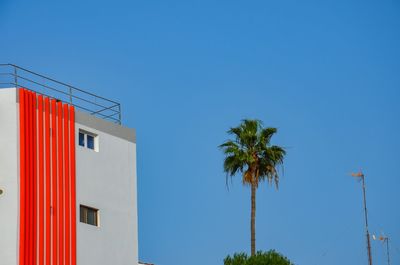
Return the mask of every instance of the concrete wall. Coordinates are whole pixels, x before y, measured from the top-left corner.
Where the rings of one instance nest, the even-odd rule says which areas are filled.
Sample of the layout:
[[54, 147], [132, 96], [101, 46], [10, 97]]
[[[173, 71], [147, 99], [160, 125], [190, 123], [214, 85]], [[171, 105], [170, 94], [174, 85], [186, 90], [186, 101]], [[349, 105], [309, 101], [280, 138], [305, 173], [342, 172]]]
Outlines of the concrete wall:
[[0, 198], [0, 265], [17, 265], [18, 244], [19, 200], [18, 184], [19, 164], [19, 147], [18, 142], [19, 134], [18, 111], [18, 104], [16, 104], [16, 89], [0, 89], [0, 189], [4, 190]]
[[[137, 230], [136, 175], [136, 144], [133, 137], [120, 138], [121, 134], [126, 134], [134, 136], [134, 131], [120, 126], [111, 126], [104, 128], [104, 121], [83, 113], [76, 113], [76, 139], [78, 139], [79, 128], [97, 135], [99, 147], [98, 152], [78, 145], [76, 147], [76, 173], [77, 195], [77, 264], [82, 265], [110, 265], [138, 264]], [[98, 227], [79, 222], [79, 204], [99, 209], [99, 223]]]

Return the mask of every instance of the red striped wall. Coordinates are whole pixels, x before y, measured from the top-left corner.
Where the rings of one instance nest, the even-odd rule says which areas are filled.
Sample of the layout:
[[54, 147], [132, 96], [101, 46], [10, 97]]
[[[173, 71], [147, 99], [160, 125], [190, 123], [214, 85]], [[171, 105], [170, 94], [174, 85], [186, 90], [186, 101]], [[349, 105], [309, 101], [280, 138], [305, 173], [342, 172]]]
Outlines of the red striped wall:
[[74, 107], [42, 96], [22, 88], [19, 91], [20, 135], [20, 210], [19, 241], [19, 265], [76, 265], [76, 213], [75, 160], [75, 114]]

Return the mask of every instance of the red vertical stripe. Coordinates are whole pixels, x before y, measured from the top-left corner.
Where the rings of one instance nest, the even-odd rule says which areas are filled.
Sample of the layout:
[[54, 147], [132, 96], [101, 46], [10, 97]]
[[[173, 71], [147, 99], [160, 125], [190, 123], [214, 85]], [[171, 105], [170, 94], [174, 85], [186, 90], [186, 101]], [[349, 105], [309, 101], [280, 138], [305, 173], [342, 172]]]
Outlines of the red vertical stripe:
[[25, 261], [24, 259], [25, 264], [28, 264], [29, 258], [29, 242], [30, 238], [29, 209], [30, 208], [29, 201], [30, 201], [29, 194], [30, 183], [29, 178], [30, 156], [29, 139], [29, 123], [30, 119], [28, 110], [30, 105], [30, 96], [29, 92], [25, 90], [25, 111], [24, 109], [25, 127], [25, 167], [24, 171], [25, 175]]
[[69, 161], [69, 130], [68, 105], [64, 103], [63, 107], [64, 119], [64, 140], [63, 138], [64, 146], [64, 154], [65, 176], [64, 180], [65, 182], [65, 190], [64, 188], [65, 196], [65, 264], [70, 265], [70, 195], [70, 183], [69, 168], [70, 170]]
[[76, 182], [75, 177], [76, 179], [75, 173], [76, 175], [75, 168], [75, 111], [73, 106], [70, 106], [70, 162], [71, 170], [70, 174], [71, 180], [70, 179], [71, 189], [71, 264], [76, 265], [76, 221], [77, 223], [76, 216]]
[[31, 218], [30, 214], [31, 206], [30, 204], [31, 200], [30, 196], [31, 188], [30, 190], [31, 185], [30, 181], [31, 177], [30, 178], [31, 150], [30, 140], [31, 132], [30, 134], [31, 126], [30, 108], [31, 104], [31, 95], [29, 91], [26, 91], [25, 100], [26, 107], [25, 108], [25, 112], [26, 126], [25, 130], [26, 154], [25, 153], [26, 164], [25, 173], [26, 185], [25, 208], [26, 206], [25, 217], [26, 230], [25, 245], [25, 252], [26, 250], [25, 259], [25, 263], [28, 265], [31, 259], [30, 247], [31, 229], [30, 224]]
[[25, 217], [26, 221], [26, 230], [27, 228], [26, 237], [26, 259], [25, 257], [26, 264], [30, 264], [32, 260], [32, 251], [31, 247], [32, 243], [32, 228], [31, 224], [32, 220], [32, 207], [31, 203], [32, 201], [31, 197], [32, 189], [32, 181], [31, 183], [32, 177], [31, 173], [32, 155], [32, 143], [31, 139], [32, 133], [32, 115], [31, 117], [32, 109], [32, 93], [29, 91], [25, 91], [27, 92], [26, 97], [26, 107], [25, 112], [27, 120], [26, 133], [26, 160], [27, 162], [25, 171], [26, 175], [27, 190], [26, 199], [26, 206], [27, 208]]
[[37, 210], [37, 194], [38, 190], [37, 173], [37, 162], [36, 164], [37, 158], [37, 106], [36, 93], [33, 93], [33, 163], [33, 217], [33, 263], [31, 264], [36, 265], [37, 263], [37, 244], [38, 246], [37, 238], [37, 225], [38, 221]]
[[33, 100], [32, 93], [28, 91], [28, 95], [29, 100], [27, 108], [28, 120], [29, 118], [28, 125], [28, 131], [27, 129], [28, 138], [27, 136], [28, 154], [27, 158], [28, 164], [27, 172], [28, 184], [27, 193], [28, 213], [26, 217], [28, 225], [28, 243], [27, 241], [28, 257], [27, 264], [33, 264], [33, 248], [32, 250], [33, 242], [33, 214], [32, 195], [33, 189], [32, 191], [33, 183], [32, 179], [33, 167], [33, 150], [32, 145], [33, 147], [32, 138], [32, 119], [33, 121], [32, 112]]
[[29, 260], [30, 264], [33, 264], [34, 255], [33, 250], [34, 233], [33, 229], [34, 225], [33, 203], [34, 189], [33, 179], [34, 179], [33, 173], [34, 169], [34, 164], [33, 166], [34, 159], [33, 154], [34, 150], [34, 146], [33, 142], [34, 138], [33, 131], [34, 126], [33, 125], [33, 100], [34, 100], [32, 91], [31, 93], [30, 91], [30, 100], [29, 113], [30, 117], [29, 126], [30, 126], [29, 131], [29, 146], [30, 152], [29, 157], [30, 155], [29, 172], [29, 183], [30, 187], [29, 188], [29, 202], [30, 206], [29, 211], [29, 217], [28, 217], [30, 221], [29, 223], [30, 228], [29, 235]]
[[44, 144], [43, 139], [44, 141], [43, 132], [43, 97], [41, 94], [38, 98], [38, 154], [38, 158], [39, 166], [38, 164], [39, 172], [39, 183], [38, 192], [39, 202], [38, 206], [39, 210], [38, 212], [39, 216], [39, 230], [38, 234], [39, 242], [38, 248], [39, 256], [39, 265], [44, 265]]
[[35, 225], [34, 216], [34, 191], [34, 171], [35, 167], [34, 163], [35, 159], [34, 154], [35, 149], [34, 142], [34, 136], [35, 136], [33, 131], [35, 127], [34, 126], [34, 98], [34, 94], [30, 92], [31, 96], [31, 100], [30, 113], [31, 118], [30, 123], [31, 121], [30, 128], [30, 155], [31, 159], [30, 166], [30, 214], [31, 222], [30, 226], [31, 231], [30, 234], [30, 238], [31, 264], [33, 264], [34, 258], [34, 223]]
[[58, 227], [59, 233], [59, 265], [63, 265], [64, 257], [64, 194], [63, 190], [64, 182], [63, 172], [64, 174], [63, 159], [63, 122], [62, 103], [58, 101], [57, 105], [58, 117], [57, 116], [58, 124], [58, 154], [58, 188], [59, 198], [58, 207], [59, 219], [58, 217], [59, 223]]
[[25, 264], [25, 236], [26, 238], [25, 231], [25, 198], [26, 190], [25, 185], [26, 187], [25, 180], [25, 94], [26, 96], [25, 90], [21, 88], [18, 92], [19, 92], [19, 105], [20, 127], [20, 216], [19, 247], [19, 264], [21, 265]]
[[56, 101], [51, 99], [51, 119], [52, 123], [51, 126], [51, 136], [52, 148], [51, 152], [52, 160], [52, 261], [52, 265], [57, 265], [58, 257], [57, 252], [58, 254], [58, 226], [57, 213], [58, 209], [57, 186], [57, 143], [56, 139], [57, 131], [56, 121], [57, 116], [56, 107]]
[[50, 105], [49, 98], [45, 98], [44, 102], [45, 116], [45, 124], [44, 128], [45, 136], [45, 191], [46, 195], [45, 206], [45, 225], [46, 223], [45, 230], [46, 237], [45, 240], [45, 254], [46, 252], [45, 261], [45, 265], [50, 265], [51, 255], [50, 248], [51, 250], [51, 223], [50, 219], [51, 201], [51, 190], [50, 165]]

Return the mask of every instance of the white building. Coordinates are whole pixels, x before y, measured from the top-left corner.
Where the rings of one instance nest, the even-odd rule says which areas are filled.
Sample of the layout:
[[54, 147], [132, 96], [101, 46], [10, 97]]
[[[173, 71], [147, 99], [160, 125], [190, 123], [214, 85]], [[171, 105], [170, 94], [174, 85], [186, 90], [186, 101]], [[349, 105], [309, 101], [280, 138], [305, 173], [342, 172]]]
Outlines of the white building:
[[[18, 88], [0, 89], [0, 265], [77, 265], [119, 265], [138, 264], [136, 178], [136, 146], [135, 131], [115, 123], [78, 110], [73, 93], [68, 103], [26, 89]], [[102, 111], [93, 111], [92, 114], [98, 114]], [[20, 87], [16, 82], [10, 84]], [[104, 107], [102, 113], [108, 110]]]

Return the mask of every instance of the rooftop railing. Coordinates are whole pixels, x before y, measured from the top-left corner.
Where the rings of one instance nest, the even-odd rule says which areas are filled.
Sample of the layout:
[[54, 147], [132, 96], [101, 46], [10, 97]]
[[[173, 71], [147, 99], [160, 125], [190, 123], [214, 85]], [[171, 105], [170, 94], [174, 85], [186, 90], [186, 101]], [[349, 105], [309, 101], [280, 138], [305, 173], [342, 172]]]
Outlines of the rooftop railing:
[[0, 88], [11, 87], [22, 87], [46, 96], [56, 99], [74, 106], [76, 108], [103, 119], [119, 124], [121, 124], [121, 107], [120, 103], [108, 99], [94, 94], [73, 86], [53, 79], [13, 64], [0, 64]]

